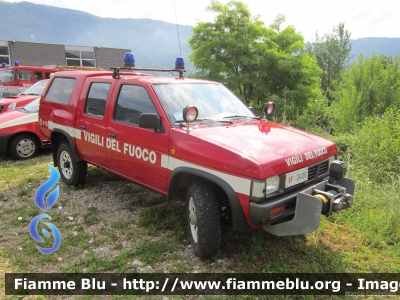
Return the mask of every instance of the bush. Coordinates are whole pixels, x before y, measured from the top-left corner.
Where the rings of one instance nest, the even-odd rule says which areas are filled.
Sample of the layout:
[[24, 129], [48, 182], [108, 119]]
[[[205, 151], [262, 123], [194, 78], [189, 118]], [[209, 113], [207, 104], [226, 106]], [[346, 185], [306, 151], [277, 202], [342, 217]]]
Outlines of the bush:
[[353, 163], [357, 165], [361, 173], [364, 178], [369, 178], [373, 181], [381, 183], [391, 181], [400, 174], [400, 117], [399, 113], [389, 108], [382, 117], [372, 117], [363, 122], [359, 128], [355, 130], [352, 142]]

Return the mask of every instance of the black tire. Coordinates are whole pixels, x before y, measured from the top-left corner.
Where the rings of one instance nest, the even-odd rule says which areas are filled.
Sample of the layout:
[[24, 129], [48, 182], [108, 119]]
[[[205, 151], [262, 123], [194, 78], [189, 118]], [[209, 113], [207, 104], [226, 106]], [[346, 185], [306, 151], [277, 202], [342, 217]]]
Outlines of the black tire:
[[221, 227], [219, 210], [215, 194], [210, 184], [203, 182], [194, 182], [190, 184], [187, 192], [186, 205], [186, 213], [191, 244], [195, 254], [201, 258], [210, 258], [216, 256], [219, 251], [221, 242]]
[[74, 160], [70, 146], [66, 143], [62, 143], [58, 148], [57, 155], [57, 162], [61, 177], [64, 182], [68, 185], [75, 185], [84, 184], [86, 179], [87, 169], [87, 163], [83, 161], [78, 162]]
[[34, 135], [28, 134], [23, 134], [13, 137], [9, 145], [9, 152], [12, 157], [16, 159], [28, 159], [33, 157], [36, 156], [39, 150], [40, 145], [38, 140]]

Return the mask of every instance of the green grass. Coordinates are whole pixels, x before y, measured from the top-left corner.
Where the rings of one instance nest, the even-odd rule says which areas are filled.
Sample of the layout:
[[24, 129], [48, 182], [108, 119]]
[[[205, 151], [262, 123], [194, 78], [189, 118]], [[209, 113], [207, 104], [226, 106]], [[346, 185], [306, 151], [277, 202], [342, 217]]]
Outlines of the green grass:
[[[60, 196], [58, 202], [48, 213], [62, 234], [62, 245], [54, 254], [42, 255], [34, 248], [37, 244], [28, 233], [28, 226], [33, 217], [42, 212], [34, 205], [34, 195], [37, 189], [49, 177], [48, 165], [52, 156], [48, 153], [27, 161], [16, 161], [6, 158], [0, 158], [0, 256], [0, 266], [8, 272], [38, 272], [50, 270], [56, 272], [230, 272], [284, 273], [289, 272], [321, 273], [342, 272], [391, 272], [396, 273], [400, 271], [400, 248], [399, 244], [400, 228], [399, 206], [400, 184], [398, 178], [393, 181], [379, 184], [369, 179], [355, 161], [350, 161], [351, 174], [356, 182], [356, 194], [353, 207], [337, 215], [322, 219], [320, 229], [311, 234], [301, 236], [277, 237], [260, 230], [243, 233], [233, 231], [227, 224], [223, 224], [221, 252], [214, 259], [201, 260], [194, 256], [188, 237], [183, 203], [174, 201], [167, 203], [166, 198], [90, 165], [87, 185], [76, 188], [67, 186], [60, 182]], [[113, 191], [112, 208], [104, 205], [103, 188]], [[43, 246], [52, 246], [51, 236], [46, 242]], [[0, 294], [4, 284], [0, 276]]]

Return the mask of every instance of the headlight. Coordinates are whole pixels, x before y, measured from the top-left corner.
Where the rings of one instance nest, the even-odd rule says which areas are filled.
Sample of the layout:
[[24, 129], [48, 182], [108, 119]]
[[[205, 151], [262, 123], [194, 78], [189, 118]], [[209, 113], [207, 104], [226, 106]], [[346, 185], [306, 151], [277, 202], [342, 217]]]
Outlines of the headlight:
[[278, 190], [279, 188], [279, 176], [275, 176], [268, 178], [266, 181], [266, 194], [269, 194], [274, 192]]
[[7, 111], [9, 111], [14, 110], [16, 106], [16, 102], [14, 102], [8, 106]]
[[251, 200], [258, 201], [260, 201], [264, 199], [266, 195], [267, 195], [276, 191], [279, 189], [279, 184], [280, 180], [279, 176], [275, 176], [268, 178], [265, 180], [257, 180], [253, 179], [252, 181], [251, 190]]

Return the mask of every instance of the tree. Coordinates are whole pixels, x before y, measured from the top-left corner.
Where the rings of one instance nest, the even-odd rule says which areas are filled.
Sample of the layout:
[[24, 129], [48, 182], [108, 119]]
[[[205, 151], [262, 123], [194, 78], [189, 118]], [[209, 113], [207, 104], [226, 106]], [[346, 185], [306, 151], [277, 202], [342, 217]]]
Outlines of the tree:
[[200, 22], [193, 29], [192, 38], [188, 41], [193, 52], [189, 57], [194, 66], [199, 70], [196, 76], [222, 82], [235, 92], [248, 104], [260, 105], [272, 96], [281, 98], [287, 95], [301, 107], [305, 106], [310, 96], [318, 94], [319, 84], [319, 70], [314, 59], [306, 53], [301, 51], [304, 47], [304, 39], [293, 27], [281, 28], [285, 18], [279, 15], [270, 27], [266, 28], [257, 16], [252, 16], [246, 5], [238, 1], [230, 1], [225, 5], [213, 0], [207, 10], [218, 13], [213, 22]]
[[349, 56], [351, 49], [350, 34], [348, 30], [345, 30], [345, 23], [340, 23], [339, 25], [333, 28], [332, 32], [326, 34], [321, 37], [316, 32], [315, 40], [313, 43], [309, 43], [306, 48], [308, 53], [317, 59], [318, 66], [322, 69], [321, 78], [321, 88], [328, 101], [329, 105], [334, 101], [333, 94], [335, 81], [340, 81], [341, 75], [348, 66], [349, 62]]
[[252, 96], [252, 86], [248, 72], [252, 73], [251, 67], [254, 63], [253, 59], [254, 55], [254, 45], [262, 36], [263, 27], [262, 22], [252, 16], [247, 8], [243, 3], [236, 1], [230, 1], [227, 5], [223, 5], [217, 1], [212, 1], [210, 6], [206, 9], [219, 13], [214, 22], [201, 22], [193, 28], [193, 36], [188, 40], [193, 52], [189, 57], [191, 61], [200, 72], [195, 75], [209, 79], [222, 82], [232, 89], [237, 90], [243, 96], [246, 103], [249, 103]]
[[260, 50], [257, 59], [257, 78], [255, 78], [258, 89], [256, 94], [258, 103], [262, 100], [275, 95], [277, 103], [285, 105], [280, 105], [281, 113], [284, 108], [286, 113], [290, 118], [294, 119], [296, 112], [301, 112], [307, 105], [310, 100], [320, 97], [320, 92], [319, 87], [320, 81], [319, 76], [320, 70], [317, 65], [315, 59], [303, 51], [305, 45], [303, 36], [296, 32], [295, 28], [291, 26], [282, 29], [282, 24], [285, 20], [284, 16], [278, 15], [274, 21], [269, 27], [264, 43], [259, 45]]

